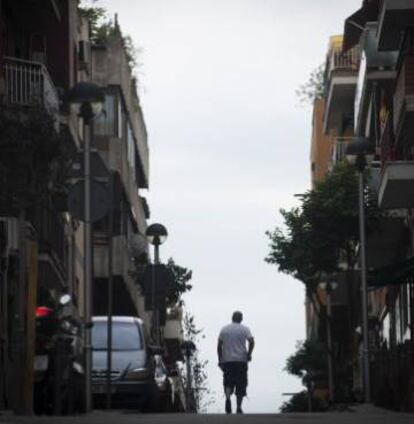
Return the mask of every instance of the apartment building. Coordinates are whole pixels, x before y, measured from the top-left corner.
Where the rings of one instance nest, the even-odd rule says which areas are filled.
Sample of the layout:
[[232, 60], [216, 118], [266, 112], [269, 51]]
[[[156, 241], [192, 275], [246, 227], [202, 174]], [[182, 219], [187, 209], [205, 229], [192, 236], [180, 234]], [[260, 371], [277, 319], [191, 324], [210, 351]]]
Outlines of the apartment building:
[[[399, 409], [414, 409], [413, 370], [414, 359], [413, 322], [413, 270], [412, 266], [413, 244], [412, 206], [410, 199], [414, 180], [410, 177], [412, 154], [410, 141], [414, 135], [410, 117], [412, 76], [410, 68], [413, 57], [411, 28], [414, 22], [414, 1], [396, 1], [364, 1], [359, 10], [346, 20], [345, 34], [350, 44], [358, 42], [363, 52], [355, 101], [355, 133], [371, 140], [376, 150], [378, 165], [378, 202], [386, 217], [377, 235], [377, 240], [368, 246], [368, 255], [372, 258], [370, 280], [370, 313], [373, 324], [371, 342], [371, 357], [374, 400], [383, 405]], [[361, 30], [357, 31], [349, 26], [352, 19], [359, 19]]]
[[[149, 154], [145, 124], [135, 82], [133, 78], [121, 32], [117, 23], [106, 43], [91, 44], [89, 22], [79, 14], [77, 0], [52, 0], [39, 3], [28, 0], [1, 0], [0, 5], [0, 124], [3, 130], [0, 139], [2, 154], [0, 209], [1, 252], [0, 309], [0, 409], [7, 408], [27, 412], [32, 409], [33, 363], [35, 336], [35, 306], [56, 307], [61, 293], [70, 293], [73, 299], [71, 314], [82, 322], [85, 308], [83, 223], [69, 209], [67, 199], [72, 187], [83, 178], [83, 122], [65, 103], [66, 93], [79, 81], [92, 81], [101, 86], [105, 94], [104, 113], [95, 118], [91, 158], [93, 183], [105, 187], [106, 191], [112, 186], [111, 213], [94, 223], [93, 253], [94, 259], [93, 314], [105, 315], [107, 311], [107, 282], [111, 271], [114, 283], [113, 313], [140, 316], [150, 325], [152, 312], [145, 310], [145, 301], [138, 275], [141, 268], [148, 263], [148, 247], [145, 234], [149, 210], [146, 200], [138, 191], [148, 188], [149, 172]], [[41, 144], [43, 139], [62, 148], [58, 150], [62, 160], [51, 167], [46, 154], [50, 146]], [[54, 171], [37, 182], [36, 176], [50, 167]], [[34, 135], [27, 139], [27, 133], [19, 132], [19, 127], [28, 129]], [[21, 174], [26, 178], [25, 184], [12, 178]], [[33, 154], [28, 163], [23, 160], [29, 153]], [[43, 168], [31, 169], [38, 161]], [[109, 246], [112, 253], [111, 267], [109, 263]], [[3, 170], [8, 161], [11, 166]]]
[[82, 273], [75, 269], [72, 262], [76, 255], [75, 230], [76, 226], [67, 211], [64, 200], [65, 195], [56, 172], [46, 172], [58, 158], [47, 154], [59, 144], [56, 155], [76, 150], [80, 140], [73, 136], [76, 119], [67, 119], [62, 113], [62, 96], [79, 78], [77, 61], [78, 41], [80, 29], [77, 12], [77, 2], [73, 0], [52, 0], [40, 3], [27, 0], [3, 0], [0, 5], [0, 93], [2, 132], [1, 137], [2, 161], [2, 188], [0, 201], [2, 238], [2, 265], [1, 269], [0, 310], [1, 351], [0, 356], [0, 409], [5, 407], [23, 411], [31, 410], [36, 305], [54, 306], [62, 292], [74, 292], [74, 315], [80, 315], [77, 306], [80, 302], [75, 289], [82, 293]]
[[143, 317], [149, 326], [150, 320], [145, 311], [144, 298], [141, 287], [134, 276], [134, 272], [139, 264], [145, 265], [148, 261], [148, 248], [145, 236], [147, 225], [146, 221], [149, 217], [149, 208], [145, 198], [140, 194], [140, 190], [148, 188], [149, 172], [149, 154], [145, 124], [137, 92], [136, 81], [133, 76], [119, 25], [115, 22], [114, 27], [106, 39], [89, 47], [89, 63], [92, 81], [102, 87], [105, 93], [104, 113], [94, 121], [94, 142], [93, 146], [108, 175], [112, 174], [114, 179], [113, 196], [113, 228], [109, 230], [107, 218], [95, 223], [94, 260], [94, 302], [93, 309], [95, 315], [105, 315], [107, 310], [107, 296], [109, 231], [112, 233], [114, 295], [113, 314], [124, 315], [135, 315]]
[[[413, 237], [412, 203], [414, 168], [412, 143], [414, 127], [411, 122], [413, 75], [411, 71], [414, 54], [413, 45], [414, 1], [365, 0], [359, 9], [345, 20], [344, 37], [331, 37], [325, 76], [325, 98], [315, 105], [312, 145], [312, 169], [313, 181], [317, 181], [333, 163], [344, 159], [346, 144], [355, 137], [363, 137], [370, 140], [375, 149], [375, 158], [367, 174], [368, 182], [378, 195], [378, 203], [383, 213], [375, 228], [367, 234], [367, 252], [369, 295], [369, 330], [372, 396], [377, 404], [396, 409], [414, 409], [413, 383], [414, 379], [413, 302], [414, 298], [413, 279]], [[353, 310], [339, 319], [351, 321], [347, 337], [354, 345], [347, 360], [352, 361], [352, 383], [355, 394], [363, 385], [357, 338], [360, 331], [360, 305], [358, 268], [352, 280], [355, 289], [352, 306], [349, 298], [342, 299], [345, 308]], [[308, 306], [308, 336], [316, 335], [319, 322]], [[323, 133], [314, 129], [323, 124]], [[335, 321], [335, 308], [333, 308], [333, 321]], [[321, 107], [324, 111], [321, 119]]]

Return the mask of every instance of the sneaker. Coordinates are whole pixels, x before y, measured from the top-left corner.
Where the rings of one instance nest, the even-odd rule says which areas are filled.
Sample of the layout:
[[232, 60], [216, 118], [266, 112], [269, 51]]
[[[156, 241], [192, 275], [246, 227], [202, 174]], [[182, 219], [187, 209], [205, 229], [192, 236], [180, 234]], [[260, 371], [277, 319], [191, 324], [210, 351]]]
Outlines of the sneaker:
[[227, 414], [231, 414], [232, 413], [232, 409], [231, 402], [228, 398], [225, 403], [225, 411]]

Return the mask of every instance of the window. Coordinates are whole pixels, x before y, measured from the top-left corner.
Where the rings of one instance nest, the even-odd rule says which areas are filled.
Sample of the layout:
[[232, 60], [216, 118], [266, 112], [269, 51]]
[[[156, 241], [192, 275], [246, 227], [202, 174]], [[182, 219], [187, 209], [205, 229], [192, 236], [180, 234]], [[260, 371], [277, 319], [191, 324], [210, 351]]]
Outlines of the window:
[[127, 145], [127, 154], [128, 162], [132, 170], [135, 172], [135, 141], [133, 133], [130, 125], [128, 122]]
[[118, 99], [118, 111], [117, 130], [117, 135], [120, 140], [123, 136], [123, 113], [122, 103], [120, 99]]
[[[143, 350], [142, 338], [140, 328], [135, 322], [121, 322], [113, 321], [112, 336], [112, 349], [118, 351], [139, 350]], [[92, 330], [92, 345], [94, 350], [107, 350], [107, 321], [99, 321], [94, 323]]]
[[95, 135], [110, 136], [116, 136], [117, 134], [116, 127], [118, 115], [116, 109], [117, 109], [117, 105], [115, 96], [111, 94], [105, 94], [105, 101], [102, 113], [98, 116], [96, 118], [94, 122], [94, 129]]

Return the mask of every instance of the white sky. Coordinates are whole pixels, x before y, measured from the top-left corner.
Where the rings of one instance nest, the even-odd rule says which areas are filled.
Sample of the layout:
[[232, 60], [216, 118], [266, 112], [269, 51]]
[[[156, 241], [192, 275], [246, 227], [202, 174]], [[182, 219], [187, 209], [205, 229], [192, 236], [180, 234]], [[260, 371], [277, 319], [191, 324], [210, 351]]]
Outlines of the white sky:
[[257, 346], [249, 371], [250, 383], [244, 412], [275, 412], [285, 399], [281, 393], [301, 390], [300, 381], [283, 372], [285, 360], [294, 351], [296, 341], [305, 337], [304, 294], [301, 284], [263, 262], [269, 248], [265, 232], [280, 223], [279, 208], [289, 208], [295, 203], [293, 193], [301, 193], [309, 187], [309, 150], [311, 110], [298, 106], [295, 90], [324, 59], [329, 35], [342, 33], [344, 19], [362, 5], [360, 0], [117, 0], [100, 0], [112, 14], [117, 12], [122, 30], [133, 37], [135, 44], [141, 48], [140, 93], [149, 136], [151, 171], [149, 198], [153, 222], [160, 222], [167, 226], [170, 236], [160, 253], [164, 260], [171, 256], [181, 265], [193, 270], [193, 291], [184, 298], [206, 336], [200, 346], [202, 357], [211, 361], [208, 369], [210, 386], [216, 393], [216, 404], [210, 408], [211, 412], [222, 412], [224, 408], [220, 371], [217, 367], [216, 340], [220, 327], [229, 322], [232, 311], [237, 308], [244, 312], [245, 322], [255, 335]]

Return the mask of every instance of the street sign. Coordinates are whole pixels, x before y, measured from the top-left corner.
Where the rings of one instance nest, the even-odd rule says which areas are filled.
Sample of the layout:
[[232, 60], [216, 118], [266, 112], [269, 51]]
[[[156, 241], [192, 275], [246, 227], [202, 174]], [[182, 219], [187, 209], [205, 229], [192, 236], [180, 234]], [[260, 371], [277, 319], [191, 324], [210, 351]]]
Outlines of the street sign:
[[[93, 222], [103, 218], [108, 213], [110, 200], [108, 191], [105, 184], [92, 180], [91, 183], [91, 222]], [[79, 181], [70, 188], [68, 196], [68, 208], [73, 217], [81, 221], [84, 221], [84, 181]]]

